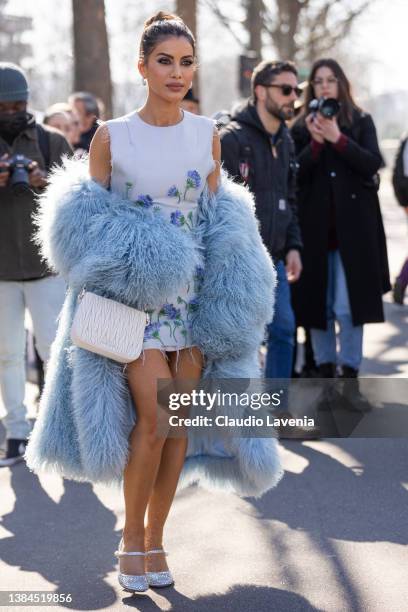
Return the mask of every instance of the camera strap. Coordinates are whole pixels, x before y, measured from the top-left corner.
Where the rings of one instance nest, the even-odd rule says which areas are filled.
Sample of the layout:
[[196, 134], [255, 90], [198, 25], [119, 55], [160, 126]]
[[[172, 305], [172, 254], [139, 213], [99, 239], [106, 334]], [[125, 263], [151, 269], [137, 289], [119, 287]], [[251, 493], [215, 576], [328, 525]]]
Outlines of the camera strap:
[[46, 172], [48, 173], [50, 169], [50, 141], [49, 134], [42, 125], [36, 124], [36, 128], [37, 132], [39, 148], [44, 159], [45, 167]]

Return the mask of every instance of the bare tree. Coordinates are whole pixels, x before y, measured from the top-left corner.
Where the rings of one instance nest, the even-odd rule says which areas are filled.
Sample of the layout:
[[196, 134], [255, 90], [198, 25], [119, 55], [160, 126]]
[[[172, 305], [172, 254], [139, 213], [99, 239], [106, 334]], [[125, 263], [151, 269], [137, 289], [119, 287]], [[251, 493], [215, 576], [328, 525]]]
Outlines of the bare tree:
[[274, 4], [268, 3], [264, 15], [264, 26], [271, 38], [280, 56], [284, 59], [292, 59], [302, 63], [310, 64], [318, 58], [331, 50], [350, 33], [351, 28], [357, 19], [368, 7], [370, 3], [368, 0], [312, 0], [274, 0]]
[[[323, 4], [319, 11], [313, 14], [305, 14], [304, 24], [305, 38], [305, 52], [302, 57], [307, 63], [311, 64], [320, 56], [326, 55], [348, 35], [357, 19], [363, 14], [370, 4], [369, 0], [351, 3], [341, 2], [338, 0], [331, 0], [331, 2], [327, 1]], [[337, 15], [333, 14], [337, 8]]]
[[303, 3], [299, 0], [275, 0], [275, 11], [273, 12], [270, 7], [265, 7], [264, 18], [264, 28], [270, 36], [280, 58], [285, 59], [294, 59], [298, 53], [299, 49], [296, 40], [296, 36], [300, 28], [300, 22], [301, 12], [305, 10], [310, 2], [307, 0]]
[[238, 32], [237, 20], [229, 14], [220, 10], [219, 3], [214, 0], [203, 0], [237, 41], [241, 44], [243, 50], [253, 48], [253, 45], [260, 44], [259, 29], [272, 42], [279, 58], [295, 60], [302, 64], [310, 64], [319, 56], [331, 50], [349, 34], [352, 27], [356, 21], [372, 2], [368, 0], [241, 0], [241, 6], [245, 5], [247, 17], [244, 23], [246, 33]]
[[86, 90], [101, 98], [105, 106], [107, 118], [112, 116], [112, 86], [110, 70], [109, 49], [105, 15], [105, 5], [104, 0], [72, 0], [73, 16], [74, 60], [74, 90]]
[[265, 8], [263, 0], [244, 0], [244, 4], [246, 11], [246, 16], [245, 25], [249, 35], [248, 45], [248, 49], [254, 52], [259, 59], [262, 53], [262, 32], [264, 25], [264, 10]]
[[197, 4], [196, 0], [176, 0], [176, 12], [183, 20], [193, 33], [195, 37], [197, 33]]
[[[192, 32], [197, 41], [197, 0], [176, 0], [176, 14], [180, 16]], [[193, 87], [195, 96], [199, 97], [199, 76], [197, 71], [193, 81]]]

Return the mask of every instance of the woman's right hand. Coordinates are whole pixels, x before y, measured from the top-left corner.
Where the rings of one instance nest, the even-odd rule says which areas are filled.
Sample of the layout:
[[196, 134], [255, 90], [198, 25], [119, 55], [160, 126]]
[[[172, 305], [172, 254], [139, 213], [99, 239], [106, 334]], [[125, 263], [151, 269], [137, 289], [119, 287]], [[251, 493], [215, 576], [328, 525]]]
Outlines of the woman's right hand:
[[305, 120], [306, 126], [313, 139], [314, 140], [322, 144], [324, 143], [324, 138], [321, 126], [319, 120], [318, 114], [312, 113], [307, 115]]

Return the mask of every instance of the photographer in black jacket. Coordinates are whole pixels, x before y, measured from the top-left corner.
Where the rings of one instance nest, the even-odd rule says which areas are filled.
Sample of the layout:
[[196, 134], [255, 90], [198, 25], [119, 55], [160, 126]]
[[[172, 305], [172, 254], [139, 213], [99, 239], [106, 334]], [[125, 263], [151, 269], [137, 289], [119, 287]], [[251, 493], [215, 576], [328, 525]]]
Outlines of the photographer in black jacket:
[[44, 362], [48, 361], [50, 346], [56, 334], [56, 320], [64, 299], [65, 285], [62, 279], [52, 275], [42, 259], [38, 247], [33, 241], [34, 224], [33, 217], [37, 209], [37, 196], [47, 184], [47, 172], [50, 166], [61, 161], [61, 155], [70, 153], [71, 149], [62, 134], [52, 128], [37, 125], [34, 116], [27, 111], [28, 84], [24, 74], [19, 67], [8, 63], [0, 63], [0, 390], [7, 414], [4, 420], [7, 438], [6, 456], [0, 459], [0, 467], [12, 465], [22, 459], [30, 427], [24, 402], [25, 388], [25, 336], [24, 321], [26, 308], [30, 311], [38, 353]]
[[275, 262], [278, 278], [274, 317], [268, 328], [268, 349], [265, 373], [266, 378], [290, 378], [292, 369], [295, 322], [290, 300], [289, 283], [297, 281], [300, 275], [302, 266], [299, 252], [302, 246], [296, 210], [296, 166], [294, 146], [285, 121], [294, 116], [294, 103], [299, 94], [296, 67], [290, 62], [277, 62], [263, 61], [255, 68], [252, 77], [252, 98], [235, 111], [230, 122], [221, 132], [221, 145], [223, 166], [235, 179], [247, 185], [255, 197], [256, 213], [260, 223], [261, 236]]

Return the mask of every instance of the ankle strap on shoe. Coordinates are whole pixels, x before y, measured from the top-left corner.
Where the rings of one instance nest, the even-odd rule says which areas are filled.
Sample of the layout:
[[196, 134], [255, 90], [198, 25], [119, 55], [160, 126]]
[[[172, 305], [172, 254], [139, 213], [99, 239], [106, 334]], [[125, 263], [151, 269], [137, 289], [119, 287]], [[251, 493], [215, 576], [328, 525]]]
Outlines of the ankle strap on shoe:
[[134, 552], [132, 552], [118, 551], [118, 550], [114, 552], [114, 554], [116, 557], [129, 556], [143, 556], [146, 554], [143, 552], [138, 551]]
[[151, 549], [153, 550], [146, 551], [146, 553], [145, 554], [160, 553], [164, 554], [166, 556], [169, 554], [162, 549]]

